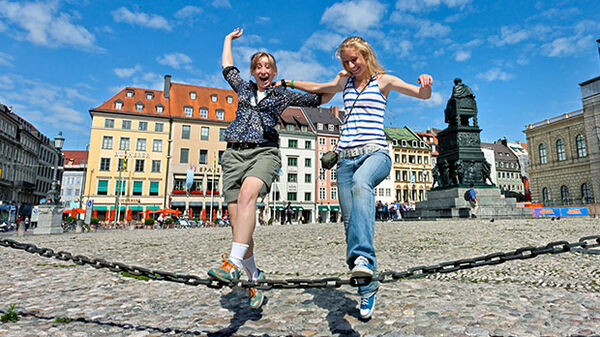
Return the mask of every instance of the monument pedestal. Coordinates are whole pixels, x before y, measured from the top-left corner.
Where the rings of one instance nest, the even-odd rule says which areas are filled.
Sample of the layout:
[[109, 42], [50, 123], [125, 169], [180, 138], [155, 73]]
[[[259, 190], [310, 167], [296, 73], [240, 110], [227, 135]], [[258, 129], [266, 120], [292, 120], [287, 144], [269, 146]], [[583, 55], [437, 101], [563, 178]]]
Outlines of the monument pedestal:
[[38, 206], [38, 219], [37, 226], [33, 232], [34, 235], [49, 234], [58, 234], [63, 233], [62, 222], [63, 207], [57, 205], [47, 204], [43, 204]]
[[[464, 200], [464, 193], [470, 188], [466, 187], [452, 187], [452, 188], [432, 190], [427, 195], [427, 200], [416, 204], [415, 212], [407, 213], [407, 218], [468, 218], [470, 213], [470, 206], [468, 201]], [[494, 186], [487, 187], [475, 187], [479, 207], [476, 214], [478, 218], [531, 218], [531, 208], [516, 208], [516, 198], [507, 198], [500, 193], [500, 189]]]

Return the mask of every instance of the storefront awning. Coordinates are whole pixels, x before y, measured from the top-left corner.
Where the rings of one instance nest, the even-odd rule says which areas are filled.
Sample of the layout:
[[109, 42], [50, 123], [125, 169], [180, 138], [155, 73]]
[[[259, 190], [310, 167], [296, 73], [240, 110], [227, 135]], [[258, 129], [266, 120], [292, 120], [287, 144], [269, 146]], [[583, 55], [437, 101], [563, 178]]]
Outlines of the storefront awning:
[[151, 210], [155, 211], [161, 208], [158, 206], [147, 206], [146, 208], [147, 210]]
[[301, 206], [293, 206], [291, 207], [297, 211], [302, 211], [304, 208]]
[[143, 211], [143, 207], [141, 206], [130, 206], [129, 209], [131, 209], [133, 211]]
[[189, 206], [192, 207], [203, 207], [203, 202], [189, 202]]
[[339, 205], [332, 205], [331, 207], [330, 205], [330, 210], [333, 211], [337, 212], [338, 210], [339, 212]]
[[328, 212], [329, 210], [329, 206], [323, 205], [319, 205], [318, 208], [319, 212]]
[[[121, 211], [125, 211], [125, 206], [120, 206], [119, 209]], [[115, 206], [111, 206], [111, 210], [115, 209]]]
[[282, 206], [270, 206], [271, 209], [275, 208], [275, 210], [283, 210], [286, 208]]
[[107, 211], [107, 206], [95, 206], [94, 205], [93, 210], [102, 211]]

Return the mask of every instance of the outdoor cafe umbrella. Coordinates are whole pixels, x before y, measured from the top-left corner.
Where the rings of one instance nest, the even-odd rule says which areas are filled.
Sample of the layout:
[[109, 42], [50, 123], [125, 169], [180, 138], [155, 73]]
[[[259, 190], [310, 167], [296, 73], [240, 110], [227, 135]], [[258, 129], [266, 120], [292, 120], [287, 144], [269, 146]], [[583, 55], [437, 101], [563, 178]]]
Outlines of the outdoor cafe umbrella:
[[116, 209], [113, 208], [110, 212], [110, 216], [109, 221], [113, 221], [115, 218], [115, 213]]
[[144, 212], [144, 219], [146, 219], [150, 218], [150, 215], [149, 215], [151, 211], [150, 209], [146, 209]]
[[189, 218], [192, 219], [193, 219], [193, 210], [191, 207], [189, 210]]
[[130, 208], [128, 208], [126, 212], [126, 221], [131, 221], [132, 219], [132, 209]]
[[105, 221], [106, 221], [108, 222], [110, 218], [109, 214], [111, 213], [108, 211], [106, 211], [105, 216]]
[[202, 209], [201, 215], [201, 219], [204, 221], [206, 221], [206, 209]]
[[228, 213], [228, 211], [226, 208], [224, 212], [224, 217], [227, 217]]
[[216, 209], [213, 209], [212, 216], [213, 221], [216, 217]]
[[80, 208], [71, 208], [73, 209], [65, 210], [64, 213], [70, 213], [68, 214], [72, 217], [77, 217], [77, 214], [85, 213], [85, 210], [84, 210]]
[[97, 214], [97, 209], [94, 209], [92, 213], [92, 217], [97, 218], [98, 217]]

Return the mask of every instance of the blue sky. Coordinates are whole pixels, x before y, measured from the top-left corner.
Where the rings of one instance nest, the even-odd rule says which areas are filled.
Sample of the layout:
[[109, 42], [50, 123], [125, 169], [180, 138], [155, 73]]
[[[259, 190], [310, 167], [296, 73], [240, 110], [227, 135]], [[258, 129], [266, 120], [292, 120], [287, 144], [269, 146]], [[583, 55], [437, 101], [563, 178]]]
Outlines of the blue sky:
[[[421, 73], [429, 73], [435, 79], [432, 100], [420, 101], [393, 92], [390, 96], [385, 126], [408, 126], [418, 131], [431, 127], [444, 128], [443, 110], [457, 76], [476, 93], [483, 141], [492, 141], [505, 136], [510, 140], [524, 140], [524, 125], [582, 108], [578, 83], [600, 75], [600, 60], [595, 40], [600, 38], [600, 2], [596, 0], [533, 1], [417, 0], [382, 1], [368, 0], [330, 2], [317, 0], [289, 1], [124, 1], [57, 0], [36, 2], [0, 0], [0, 103], [8, 105], [52, 139], [61, 130], [66, 138], [65, 149], [84, 149], [89, 140], [89, 109], [98, 106], [126, 86], [162, 89], [163, 75], [170, 74], [175, 82], [228, 88], [220, 73], [220, 58], [224, 36], [238, 26], [244, 28], [244, 36], [234, 42], [234, 62], [249, 79], [248, 58], [256, 50], [269, 50], [277, 58], [280, 78], [322, 81], [331, 79], [342, 68], [334, 55], [335, 47], [348, 35], [360, 35], [370, 42], [383, 66], [394, 75], [414, 84]], [[341, 105], [339, 93], [330, 104]]]

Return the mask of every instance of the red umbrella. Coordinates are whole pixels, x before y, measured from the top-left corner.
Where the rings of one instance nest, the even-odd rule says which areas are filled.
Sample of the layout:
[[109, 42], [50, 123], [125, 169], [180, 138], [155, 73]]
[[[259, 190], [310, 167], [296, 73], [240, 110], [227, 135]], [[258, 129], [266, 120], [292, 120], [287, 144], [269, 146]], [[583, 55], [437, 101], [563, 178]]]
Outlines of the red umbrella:
[[72, 217], [76, 217], [77, 215], [78, 214], [85, 213], [85, 210], [84, 210], [80, 208], [71, 208], [73, 209], [65, 210], [64, 213], [70, 213], [68, 214]]
[[115, 218], [115, 213], [116, 209], [112, 209], [110, 212], [110, 216], [109, 221], [113, 221]]
[[226, 208], [224, 212], [224, 217], [227, 217], [228, 213], [228, 211]]
[[92, 213], [92, 217], [97, 218], [98, 218], [97, 211], [97, 209], [94, 209]]
[[189, 210], [189, 218], [192, 219], [193, 217], [193, 210], [191, 207]]
[[126, 212], [126, 221], [131, 221], [132, 219], [132, 209], [130, 208], [128, 208]]
[[105, 221], [107, 221], [108, 223], [109, 219], [109, 213], [110, 215], [109, 211], [106, 211], [105, 216]]
[[216, 217], [216, 209], [213, 209], [212, 216], [213, 221]]
[[202, 209], [201, 215], [201, 219], [204, 221], [206, 221], [206, 209]]
[[153, 212], [149, 209], [146, 209], [144, 212], [144, 219], [148, 219], [150, 216], [149, 217], [150, 212]]

